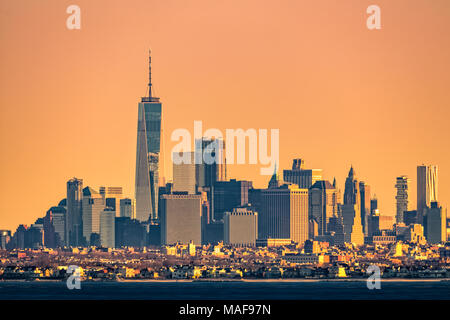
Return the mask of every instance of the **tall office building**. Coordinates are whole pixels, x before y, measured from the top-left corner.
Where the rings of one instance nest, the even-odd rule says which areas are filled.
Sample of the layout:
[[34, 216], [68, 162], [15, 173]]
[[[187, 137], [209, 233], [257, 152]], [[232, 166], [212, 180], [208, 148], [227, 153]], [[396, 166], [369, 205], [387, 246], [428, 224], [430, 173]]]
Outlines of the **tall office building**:
[[302, 189], [294, 184], [288, 185], [284, 184], [278, 188], [273, 188], [261, 190], [260, 206], [258, 209], [258, 239], [280, 238], [289, 239], [301, 244], [308, 239], [309, 234], [308, 225], [308, 213], [309, 209], [308, 198], [308, 189]]
[[372, 216], [377, 208], [378, 210], [378, 200], [376, 195], [374, 195], [374, 196], [370, 201], [370, 213]]
[[424, 222], [423, 217], [425, 213], [425, 209], [430, 206], [431, 202], [438, 201], [438, 167], [434, 165], [422, 165], [417, 167], [417, 207], [418, 223], [423, 224]]
[[317, 181], [322, 179], [322, 169], [304, 169], [304, 163], [303, 159], [294, 159], [293, 161], [292, 170], [283, 170], [283, 181], [288, 182], [298, 185], [299, 188], [304, 188], [308, 189]]
[[142, 222], [158, 218], [159, 182], [161, 130], [162, 105], [159, 98], [152, 96], [151, 69], [151, 56], [149, 56], [149, 71], [148, 96], [141, 99], [138, 108], [137, 148], [136, 159], [135, 193], [136, 205], [136, 219]]
[[120, 217], [128, 217], [132, 219], [135, 219], [135, 199], [125, 198], [124, 199], [120, 199]]
[[178, 243], [188, 244], [191, 240], [195, 245], [201, 245], [201, 230], [202, 208], [202, 202], [207, 201], [206, 194], [191, 195], [186, 194], [180, 195], [179, 194], [165, 195], [161, 197], [161, 242], [162, 245]]
[[105, 198], [99, 193], [90, 187], [85, 187], [83, 190], [82, 206], [83, 218], [83, 233], [84, 241], [88, 244], [93, 245], [91, 238], [92, 234], [100, 235], [100, 217], [101, 213], [105, 208]]
[[67, 183], [67, 198], [66, 202], [67, 206], [65, 243], [69, 246], [78, 246], [82, 245], [83, 224], [82, 217], [82, 199], [83, 179], [72, 178]]
[[403, 223], [405, 222], [404, 217], [405, 212], [410, 210], [409, 209], [409, 201], [408, 196], [409, 192], [409, 188], [410, 178], [409, 180], [407, 176], [400, 176], [396, 178], [396, 184], [395, 186], [397, 190], [397, 193], [395, 198], [396, 200], [396, 222], [399, 223]]
[[258, 233], [258, 214], [251, 207], [246, 206], [242, 207], [234, 208], [232, 212], [226, 212], [224, 218], [224, 244], [230, 244], [236, 246], [255, 246]]
[[102, 247], [113, 248], [115, 247], [115, 222], [116, 214], [114, 210], [110, 207], [106, 207], [101, 211], [100, 216], [100, 226], [99, 230], [100, 238], [100, 242]]
[[438, 202], [432, 201], [429, 207], [425, 209], [426, 229], [426, 238], [429, 243], [434, 244], [440, 243], [446, 241], [446, 220], [447, 213], [446, 215], [446, 210], [441, 207]]
[[335, 188], [329, 181], [319, 180], [312, 185], [309, 190], [309, 213], [310, 219], [314, 219], [317, 223], [318, 227], [318, 235], [322, 235], [326, 234], [328, 230], [327, 226], [331, 217], [337, 217], [338, 211], [337, 192]]
[[357, 245], [362, 245], [364, 242], [364, 233], [362, 228], [361, 215], [361, 199], [360, 194], [359, 185], [356, 179], [356, 174], [352, 166], [349, 171], [348, 177], [346, 178], [344, 196], [344, 204], [342, 207], [342, 212], [344, 231], [344, 236], [345, 242], [349, 242], [353, 243]]
[[195, 163], [195, 152], [180, 152], [182, 153], [173, 154], [185, 159], [183, 162], [178, 164], [174, 162], [173, 165], [173, 191], [178, 192], [186, 192], [189, 194], [196, 194], [197, 191], [198, 181], [197, 177], [198, 175], [197, 171], [198, 167]]
[[360, 207], [360, 198], [359, 185], [356, 179], [356, 175], [355, 171], [351, 165], [348, 176], [346, 179], [345, 183], [344, 198], [344, 204], [358, 204], [358, 207]]
[[99, 192], [105, 199], [105, 205], [108, 207], [113, 208], [117, 215], [121, 214], [120, 213], [120, 200], [122, 199], [123, 195], [123, 191], [122, 187], [106, 187], [102, 186], [99, 188]]
[[196, 172], [197, 176], [196, 178], [198, 186], [204, 188], [212, 188], [217, 181], [226, 181], [226, 160], [225, 141], [222, 139], [207, 138], [203, 137], [202, 139], [197, 139], [195, 142], [195, 161], [197, 168]]
[[50, 208], [47, 212], [43, 222], [44, 232], [44, 243], [45, 247], [52, 248], [60, 247], [64, 245], [65, 234], [65, 230], [66, 210], [64, 207], [56, 206]]
[[361, 180], [359, 183], [360, 199], [361, 221], [364, 234], [367, 236], [368, 232], [368, 228], [366, 227], [368, 223], [368, 218], [370, 214], [370, 186]]
[[231, 181], [219, 181], [214, 184], [212, 202], [213, 200], [213, 212], [212, 221], [221, 221], [225, 212], [232, 212], [233, 208], [239, 207], [248, 204], [248, 193], [252, 186], [252, 181], [238, 181], [234, 179], [229, 180]]

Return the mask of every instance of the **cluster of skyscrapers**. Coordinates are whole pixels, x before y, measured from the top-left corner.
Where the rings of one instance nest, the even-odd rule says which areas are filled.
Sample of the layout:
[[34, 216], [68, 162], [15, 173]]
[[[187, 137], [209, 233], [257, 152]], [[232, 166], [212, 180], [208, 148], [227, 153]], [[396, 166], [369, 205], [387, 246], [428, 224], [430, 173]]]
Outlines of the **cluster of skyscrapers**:
[[[30, 226], [20, 225], [13, 236], [6, 229], [0, 232], [2, 248], [80, 246], [97, 246], [110, 247], [160, 245], [177, 243], [211, 244], [221, 242], [238, 246], [273, 245], [295, 242], [301, 244], [308, 240], [326, 241], [336, 245], [347, 243], [360, 245], [402, 236], [407, 240], [425, 239], [432, 243], [438, 243], [446, 240], [447, 221], [446, 212], [438, 203], [437, 190], [438, 183], [437, 166], [417, 166], [417, 210], [411, 210], [409, 196], [411, 190], [409, 177], [399, 176], [396, 180], [396, 222], [389, 216], [380, 214], [376, 197], [372, 197], [369, 184], [357, 180], [355, 169], [350, 167], [343, 195], [335, 184], [323, 179], [321, 169], [307, 169], [302, 159], [294, 159], [291, 169], [284, 170], [282, 179], [275, 171], [266, 188], [260, 189], [254, 188], [251, 181], [227, 180], [225, 141], [218, 139], [203, 138], [195, 140], [195, 151], [177, 154], [185, 159], [191, 159], [190, 163], [173, 164], [173, 182], [165, 183], [161, 171], [162, 105], [159, 98], [152, 96], [151, 69], [151, 58], [149, 58], [149, 72], [148, 95], [142, 98], [138, 106], [135, 199], [123, 198], [121, 187], [100, 187], [98, 191], [90, 187], [83, 187], [82, 179], [72, 178], [67, 183], [67, 197], [48, 210], [45, 216]], [[200, 160], [211, 157], [212, 163]]]

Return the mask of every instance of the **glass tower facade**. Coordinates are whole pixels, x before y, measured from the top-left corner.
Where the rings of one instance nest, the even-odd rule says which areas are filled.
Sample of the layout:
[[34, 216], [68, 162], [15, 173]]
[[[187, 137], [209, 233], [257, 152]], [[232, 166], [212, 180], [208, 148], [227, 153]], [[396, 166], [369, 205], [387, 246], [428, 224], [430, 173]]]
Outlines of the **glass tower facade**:
[[157, 219], [158, 207], [158, 191], [160, 156], [161, 123], [162, 107], [159, 98], [149, 97], [144, 97], [139, 105], [138, 114], [137, 150], [136, 163], [135, 193], [136, 201], [136, 219], [143, 221], [148, 221], [149, 219]]
[[158, 219], [159, 178], [161, 139], [161, 126], [162, 106], [158, 97], [152, 97], [151, 68], [151, 56], [149, 51], [149, 70], [148, 97], [143, 97], [138, 106], [137, 150], [136, 157], [135, 194], [136, 204], [136, 219], [142, 222], [148, 221], [152, 219]]

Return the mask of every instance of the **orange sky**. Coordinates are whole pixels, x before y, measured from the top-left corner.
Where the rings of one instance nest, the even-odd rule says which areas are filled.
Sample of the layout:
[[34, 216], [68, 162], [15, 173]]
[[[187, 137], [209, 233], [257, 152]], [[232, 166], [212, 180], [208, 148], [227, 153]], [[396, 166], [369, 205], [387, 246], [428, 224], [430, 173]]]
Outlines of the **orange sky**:
[[[337, 178], [340, 189], [352, 163], [359, 178], [367, 182], [378, 196], [382, 214], [394, 214], [395, 176], [406, 174], [412, 179], [411, 206], [415, 207], [416, 165], [430, 163], [439, 165], [439, 199], [446, 207], [450, 194], [450, 130], [448, 126], [450, 111], [450, 4], [449, 0], [417, 1], [349, 0], [345, 1], [255, 0], [168, 0], [161, 1], [61, 0], [0, 0], [0, 146], [2, 150], [0, 172], [0, 229], [14, 229], [21, 223], [30, 224], [65, 197], [66, 181], [74, 176], [84, 179], [85, 184], [97, 188], [101, 185], [123, 186], [127, 196], [134, 193], [137, 103], [146, 90], [147, 76], [147, 50], [152, 49], [154, 87], [163, 104], [166, 151], [171, 149], [170, 133], [177, 128], [193, 129], [193, 120], [202, 120], [204, 128], [280, 128], [280, 168], [290, 167], [293, 156], [305, 158], [307, 167], [322, 168], [327, 179]], [[238, 165], [228, 169], [229, 177], [254, 180], [257, 186], [266, 185], [268, 177], [259, 175], [259, 166]], [[382, 30], [371, 31], [366, 28], [366, 7], [377, 3], [381, 8]], [[66, 9], [71, 3], [81, 6], [81, 30], [70, 31], [66, 27]]]

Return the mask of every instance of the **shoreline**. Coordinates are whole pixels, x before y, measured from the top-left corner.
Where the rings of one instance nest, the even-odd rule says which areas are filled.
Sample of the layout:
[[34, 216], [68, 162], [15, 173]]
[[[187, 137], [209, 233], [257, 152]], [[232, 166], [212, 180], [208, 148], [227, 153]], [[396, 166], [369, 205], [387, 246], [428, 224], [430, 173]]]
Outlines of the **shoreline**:
[[[333, 282], [365, 282], [369, 279], [365, 278], [321, 279], [306, 279], [298, 278], [296, 279], [160, 279], [162, 280], [154, 279], [132, 279], [110, 280], [82, 280], [83, 283], [223, 283], [264, 283], [262, 282], [271, 283], [281, 282], [288, 283], [300, 283]], [[450, 282], [450, 278], [381, 278], [380, 281], [382, 282]], [[65, 282], [65, 279], [37, 279], [32, 281], [24, 279], [1, 279], [0, 283], [11, 283], [15, 282], [26, 283], [38, 283]]]

